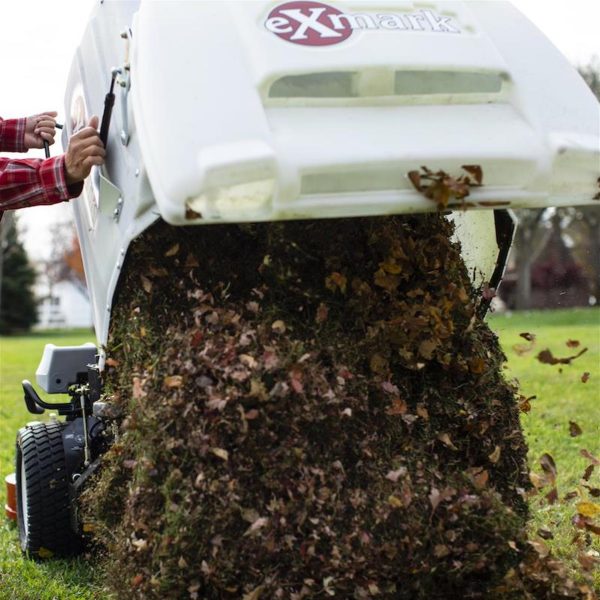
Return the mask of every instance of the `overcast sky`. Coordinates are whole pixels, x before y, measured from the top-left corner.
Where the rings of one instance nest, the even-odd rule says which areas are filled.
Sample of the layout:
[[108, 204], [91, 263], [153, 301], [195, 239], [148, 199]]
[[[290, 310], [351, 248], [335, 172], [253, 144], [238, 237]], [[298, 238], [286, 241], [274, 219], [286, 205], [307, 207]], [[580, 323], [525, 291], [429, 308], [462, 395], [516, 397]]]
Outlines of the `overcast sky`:
[[[28, 115], [47, 110], [59, 110], [59, 120], [64, 120], [64, 93], [68, 71], [76, 48], [92, 8], [100, 0], [21, 0], [4, 2], [0, 7], [2, 30], [0, 37], [0, 55], [2, 59], [2, 84], [0, 98], [0, 115], [5, 118]], [[514, 4], [536, 24], [574, 64], [587, 64], [593, 55], [600, 56], [600, 0], [513, 0]], [[67, 204], [51, 207], [38, 207], [21, 211], [21, 223], [26, 229], [25, 245], [33, 258], [43, 255], [48, 241], [45, 231], [49, 221], [70, 219], [70, 210]], [[60, 142], [51, 149], [54, 156], [60, 149]], [[43, 151], [31, 151], [30, 156], [43, 156]]]

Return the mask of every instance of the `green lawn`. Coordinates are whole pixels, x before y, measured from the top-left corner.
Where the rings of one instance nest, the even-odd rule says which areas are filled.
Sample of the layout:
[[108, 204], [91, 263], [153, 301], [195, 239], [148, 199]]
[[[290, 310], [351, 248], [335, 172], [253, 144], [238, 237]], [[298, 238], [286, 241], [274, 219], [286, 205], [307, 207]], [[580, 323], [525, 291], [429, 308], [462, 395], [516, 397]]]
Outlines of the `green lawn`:
[[[540, 458], [545, 453], [551, 454], [556, 464], [559, 502], [551, 505], [543, 498], [547, 490], [530, 500], [532, 512], [531, 538], [542, 541], [535, 533], [542, 527], [551, 531], [555, 539], [544, 541], [556, 556], [567, 561], [573, 571], [577, 572], [579, 565], [576, 558], [579, 552], [592, 549], [600, 553], [600, 539], [596, 536], [591, 548], [584, 545], [578, 550], [572, 541], [576, 531], [570, 520], [576, 513], [576, 504], [582, 500], [598, 502], [581, 485], [581, 479], [589, 461], [579, 454], [584, 448], [600, 459], [600, 309], [572, 309], [568, 310], [515, 313], [511, 315], [491, 315], [489, 323], [499, 336], [508, 359], [507, 377], [519, 380], [522, 394], [536, 397], [531, 403], [531, 411], [521, 419], [529, 445], [529, 463], [532, 471], [541, 475]], [[552, 365], [540, 363], [536, 358], [540, 351], [548, 349], [558, 358], [573, 356], [586, 346], [588, 351], [569, 365]], [[526, 332], [536, 334], [536, 339], [531, 351], [522, 356], [515, 351], [514, 345], [529, 345], [519, 334]], [[596, 467], [588, 485], [600, 488], [600, 467]], [[569, 430], [569, 421], [577, 423], [583, 432], [580, 436], [572, 437]], [[595, 588], [600, 590], [600, 569], [595, 569]], [[564, 501], [564, 496], [576, 490], [580, 495], [569, 501]], [[568, 340], [580, 341], [579, 347], [567, 347]], [[589, 380], [584, 384], [581, 379], [584, 372], [589, 373]]]
[[[68, 561], [51, 561], [41, 564], [23, 560], [18, 545], [16, 528], [2, 519], [0, 526], [0, 600], [80, 600], [103, 599], [108, 597], [95, 582], [94, 567], [81, 559]], [[20, 384], [23, 379], [29, 379], [35, 384], [35, 372], [45, 344], [52, 343], [59, 345], [77, 345], [95, 340], [94, 334], [87, 330], [82, 331], [38, 333], [22, 337], [0, 337], [0, 469], [1, 481], [0, 504], [4, 515], [5, 493], [4, 476], [14, 470], [14, 442], [18, 428], [37, 418], [26, 411], [23, 399], [23, 392]]]
[[[522, 420], [530, 446], [530, 463], [534, 471], [540, 472], [539, 459], [543, 453], [551, 453], [557, 465], [559, 493], [561, 500], [567, 492], [581, 488], [580, 479], [588, 463], [579, 453], [583, 448], [600, 457], [600, 309], [524, 313], [490, 316], [490, 324], [500, 337], [508, 358], [507, 377], [519, 379], [524, 396], [538, 396], [531, 403], [533, 408]], [[94, 567], [83, 560], [71, 561], [52, 561], [41, 564], [24, 561], [19, 554], [15, 528], [5, 523], [0, 526], [0, 600], [82, 600], [106, 598], [95, 577]], [[0, 338], [0, 473], [2, 477], [0, 504], [5, 502], [3, 476], [13, 470], [14, 437], [18, 428], [34, 418], [26, 411], [19, 382], [26, 377], [32, 380], [44, 346], [47, 342], [59, 345], [80, 344], [95, 339], [90, 331], [38, 333], [22, 337]], [[575, 511], [576, 499], [550, 506], [538, 497], [531, 500], [533, 514], [532, 535], [543, 525], [554, 533], [554, 539], [547, 542], [555, 554], [576, 564], [577, 549], [571, 543], [574, 533], [570, 520]], [[566, 357], [577, 353], [583, 347], [589, 347], [589, 351], [569, 365], [543, 365], [535, 358], [540, 351], [549, 348], [556, 357]], [[527, 344], [519, 335], [523, 332], [535, 333], [537, 337], [533, 351], [523, 356], [518, 356], [513, 349], [514, 344]], [[584, 432], [578, 437], [570, 437], [568, 421], [575, 421]], [[567, 348], [566, 340], [579, 340], [580, 348]], [[598, 467], [590, 483], [600, 488]], [[581, 376], [585, 371], [590, 373], [589, 381], [582, 383]], [[596, 582], [600, 589], [600, 573]]]

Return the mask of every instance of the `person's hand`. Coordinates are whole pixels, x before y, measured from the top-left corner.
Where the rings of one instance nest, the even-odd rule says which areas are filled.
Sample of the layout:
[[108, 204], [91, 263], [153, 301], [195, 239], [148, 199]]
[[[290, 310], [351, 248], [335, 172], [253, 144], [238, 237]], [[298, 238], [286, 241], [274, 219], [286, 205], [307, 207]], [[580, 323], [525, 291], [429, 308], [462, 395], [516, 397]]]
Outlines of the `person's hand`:
[[65, 170], [67, 185], [71, 185], [84, 180], [89, 174], [93, 166], [104, 164], [105, 151], [104, 147], [97, 131], [99, 120], [98, 116], [93, 116], [90, 120], [87, 127], [80, 130], [70, 138], [67, 150], [65, 154]]
[[51, 111], [38, 114], [27, 118], [24, 137], [24, 144], [26, 149], [43, 148], [45, 140], [50, 145], [54, 144], [55, 130], [57, 112]]

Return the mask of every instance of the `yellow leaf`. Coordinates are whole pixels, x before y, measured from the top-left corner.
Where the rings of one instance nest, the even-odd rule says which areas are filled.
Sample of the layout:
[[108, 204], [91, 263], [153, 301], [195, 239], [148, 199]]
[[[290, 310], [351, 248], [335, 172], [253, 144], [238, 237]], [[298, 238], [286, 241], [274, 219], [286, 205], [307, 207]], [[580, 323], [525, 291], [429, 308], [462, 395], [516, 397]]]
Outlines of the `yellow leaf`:
[[455, 446], [450, 437], [448, 433], [442, 433], [438, 435], [438, 439], [448, 447], [454, 450], [458, 450], [459, 449]]
[[392, 507], [397, 508], [402, 508], [403, 504], [401, 500], [395, 496], [391, 494], [388, 498], [388, 502]]
[[490, 461], [490, 462], [494, 463], [494, 464], [498, 462], [499, 459], [501, 454], [501, 450], [500, 446], [496, 446], [494, 450], [488, 457]]
[[179, 244], [177, 243], [171, 247], [165, 254], [164, 256], [167, 257], [171, 257], [177, 254], [179, 250]]
[[143, 275], [140, 276], [142, 283], [143, 289], [149, 294], [152, 290], [153, 285], [150, 279], [149, 279]]
[[211, 452], [216, 456], [220, 458], [225, 461], [228, 461], [229, 455], [229, 454], [226, 450], [221, 448], [213, 447], [212, 449], [211, 447]]
[[380, 268], [384, 270], [385, 272], [390, 274], [395, 275], [399, 274], [402, 270], [400, 265], [398, 265], [393, 257], [388, 257], [385, 262], [379, 263]]
[[265, 587], [261, 585], [253, 590], [252, 592], [248, 593], [243, 596], [243, 600], [259, 600], [260, 597]]
[[183, 382], [183, 377], [179, 375], [172, 375], [174, 376], [169, 376], [165, 377], [164, 382], [165, 386], [169, 388], [177, 388], [182, 386]]
[[577, 504], [577, 510], [579, 514], [585, 517], [593, 518], [600, 514], [600, 505], [590, 502], [581, 502]]
[[286, 332], [286, 327], [284, 321], [280, 320], [276, 320], [272, 325], [272, 330], [276, 333], [282, 334]]

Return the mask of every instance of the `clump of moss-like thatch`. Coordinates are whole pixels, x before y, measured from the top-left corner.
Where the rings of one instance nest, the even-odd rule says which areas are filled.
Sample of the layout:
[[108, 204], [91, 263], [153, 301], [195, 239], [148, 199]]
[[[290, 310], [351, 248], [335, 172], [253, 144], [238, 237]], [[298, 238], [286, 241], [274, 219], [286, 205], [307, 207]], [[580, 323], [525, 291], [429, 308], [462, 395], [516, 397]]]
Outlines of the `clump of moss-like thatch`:
[[495, 336], [477, 315], [478, 299], [455, 243], [451, 242], [452, 225], [440, 215], [177, 228], [158, 223], [133, 244], [120, 286], [108, 349], [107, 390], [127, 414], [100, 475], [87, 492], [83, 503], [96, 524], [97, 538], [107, 548], [111, 586], [122, 598], [281, 599], [324, 598], [549, 598], [578, 597], [529, 551], [525, 536], [527, 472], [526, 451], [514, 390], [502, 377], [503, 356]]

